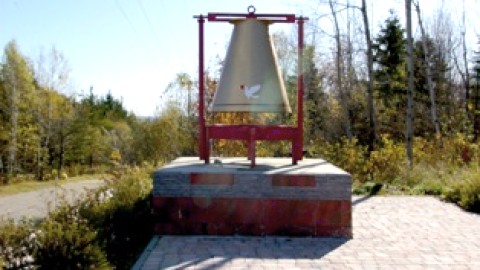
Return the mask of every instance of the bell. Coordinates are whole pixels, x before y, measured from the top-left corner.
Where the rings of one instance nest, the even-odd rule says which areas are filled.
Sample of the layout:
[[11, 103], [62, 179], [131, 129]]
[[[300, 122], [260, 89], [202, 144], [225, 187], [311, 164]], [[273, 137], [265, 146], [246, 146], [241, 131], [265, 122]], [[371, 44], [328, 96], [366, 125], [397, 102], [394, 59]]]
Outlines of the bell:
[[251, 19], [243, 19], [239, 20], [233, 20], [234, 29], [228, 49], [220, 79], [211, 105], [208, 111], [219, 112], [291, 112], [291, 110], [283, 81], [280, 74], [278, 62], [273, 43], [268, 31], [269, 21], [265, 20]]

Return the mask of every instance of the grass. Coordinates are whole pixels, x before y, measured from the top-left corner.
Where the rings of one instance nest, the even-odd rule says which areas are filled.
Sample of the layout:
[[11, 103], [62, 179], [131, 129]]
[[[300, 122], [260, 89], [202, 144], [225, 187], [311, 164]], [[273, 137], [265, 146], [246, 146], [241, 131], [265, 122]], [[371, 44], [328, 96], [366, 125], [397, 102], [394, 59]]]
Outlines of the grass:
[[364, 183], [360, 183], [356, 181], [353, 184], [353, 193], [357, 195], [430, 195], [439, 197], [440, 199], [454, 203], [466, 210], [471, 212], [480, 213], [480, 165], [474, 164], [459, 166], [455, 166], [443, 164], [433, 166], [424, 164], [416, 165], [412, 170], [407, 169], [401, 170], [396, 179], [384, 182], [378, 181], [379, 182], [369, 181]]
[[61, 185], [69, 183], [73, 183], [82, 181], [99, 179], [103, 179], [109, 175], [106, 174], [95, 174], [91, 175], [85, 175], [73, 177], [63, 180], [60, 179], [56, 180], [43, 181], [29, 180], [21, 181], [4, 185], [0, 185], [0, 197], [5, 196], [17, 194], [19, 193], [33, 191], [53, 187], [57, 185]]

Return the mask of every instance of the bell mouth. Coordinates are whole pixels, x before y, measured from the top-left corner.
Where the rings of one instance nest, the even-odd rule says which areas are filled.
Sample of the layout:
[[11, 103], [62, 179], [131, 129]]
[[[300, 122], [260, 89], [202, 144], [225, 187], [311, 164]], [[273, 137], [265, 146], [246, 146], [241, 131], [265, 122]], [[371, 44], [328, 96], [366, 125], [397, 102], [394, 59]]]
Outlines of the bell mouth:
[[243, 112], [248, 113], [246, 112], [263, 113], [292, 113], [291, 108], [278, 105], [279, 104], [257, 104], [253, 105], [239, 104], [222, 104], [220, 105], [216, 105], [215, 107], [211, 106], [208, 107], [208, 112]]

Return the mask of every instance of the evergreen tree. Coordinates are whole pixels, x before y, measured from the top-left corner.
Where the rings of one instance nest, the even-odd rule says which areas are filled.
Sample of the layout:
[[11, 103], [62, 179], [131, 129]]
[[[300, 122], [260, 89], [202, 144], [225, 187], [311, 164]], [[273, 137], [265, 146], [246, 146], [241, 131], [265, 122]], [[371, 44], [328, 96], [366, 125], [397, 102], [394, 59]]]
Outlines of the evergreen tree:
[[405, 91], [405, 82], [406, 76], [405, 72], [406, 56], [406, 52], [405, 48], [406, 44], [406, 40], [404, 36], [404, 30], [400, 24], [399, 19], [392, 11], [391, 16], [385, 20], [385, 24], [376, 38], [374, 45], [374, 61], [377, 67], [374, 74], [377, 83], [379, 94], [387, 105], [391, 102], [395, 102], [399, 95], [404, 95]]
[[406, 68], [406, 40], [404, 36], [404, 30], [400, 24], [398, 17], [391, 10], [391, 16], [387, 18], [384, 25], [375, 39], [374, 47], [374, 55], [375, 69], [374, 74], [376, 85], [377, 100], [379, 111], [378, 120], [380, 133], [387, 133], [392, 134], [399, 139], [404, 135], [405, 114], [399, 112], [404, 112], [406, 107], [406, 83], [407, 79]]
[[[422, 41], [416, 41], [414, 47], [414, 67], [415, 71], [414, 75], [415, 79], [415, 111], [416, 117], [415, 128], [416, 132], [423, 135], [428, 134], [434, 134], [434, 129], [432, 123], [430, 109], [431, 111], [431, 103], [429, 99], [429, 94], [425, 64], [425, 53], [423, 48]], [[426, 57], [430, 66], [433, 84], [435, 88], [435, 100], [438, 105], [438, 113], [440, 117], [444, 119], [447, 118], [446, 111], [448, 107], [455, 106], [455, 100], [449, 98], [446, 79], [448, 68], [446, 61], [439, 52], [437, 45], [430, 37], [426, 37], [426, 42], [428, 54]]]
[[473, 128], [474, 142], [478, 141], [480, 134], [480, 41], [479, 44], [479, 50], [474, 52], [474, 56], [472, 74], [472, 83], [470, 83], [471, 91], [470, 100], [466, 102], [468, 102], [469, 109], [473, 115]]
[[322, 76], [316, 65], [314, 60], [315, 52], [315, 48], [311, 46], [307, 46], [305, 49], [305, 83], [305, 97], [306, 95], [305, 110], [306, 114], [305, 121], [306, 126], [305, 131], [306, 141], [314, 140], [318, 136], [325, 137], [325, 133], [327, 110], [327, 99], [325, 94], [323, 91]]

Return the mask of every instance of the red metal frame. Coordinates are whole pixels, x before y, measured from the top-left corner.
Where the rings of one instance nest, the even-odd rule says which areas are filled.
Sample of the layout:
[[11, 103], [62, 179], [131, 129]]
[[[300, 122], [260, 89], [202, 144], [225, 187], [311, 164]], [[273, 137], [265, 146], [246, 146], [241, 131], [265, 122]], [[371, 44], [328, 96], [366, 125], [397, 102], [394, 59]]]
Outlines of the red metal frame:
[[[193, 17], [197, 19], [199, 26], [199, 132], [199, 142], [198, 146], [199, 158], [209, 164], [210, 154], [209, 139], [218, 139], [241, 140], [248, 142], [248, 158], [251, 162], [251, 167], [255, 167], [255, 141], [260, 140], [276, 141], [281, 140], [288, 140], [292, 142], [292, 164], [296, 165], [298, 161], [303, 159], [303, 123], [304, 119], [303, 110], [304, 83], [303, 74], [303, 49], [304, 21], [309, 19], [305, 17], [297, 17], [293, 14], [256, 14], [254, 6], [250, 6], [247, 13], [210, 13], [206, 16], [201, 15]], [[205, 103], [204, 60], [204, 24], [206, 19], [210, 22], [226, 22], [241, 18], [246, 18], [265, 19], [275, 23], [298, 23], [298, 55], [297, 108], [297, 126], [275, 125], [225, 125], [215, 124], [207, 126], [205, 120]]]

